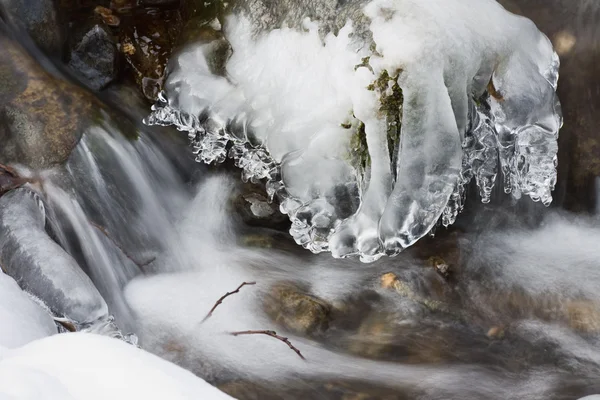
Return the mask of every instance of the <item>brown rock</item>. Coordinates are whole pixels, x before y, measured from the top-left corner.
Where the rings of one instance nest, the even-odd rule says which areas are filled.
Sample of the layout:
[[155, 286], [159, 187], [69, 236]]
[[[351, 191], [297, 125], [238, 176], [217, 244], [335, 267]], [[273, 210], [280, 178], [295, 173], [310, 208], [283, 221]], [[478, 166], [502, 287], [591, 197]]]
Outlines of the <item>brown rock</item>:
[[0, 163], [8, 164], [17, 162], [35, 169], [46, 168], [65, 162], [79, 141], [84, 130], [90, 123], [89, 117], [94, 107], [95, 99], [84, 90], [66, 81], [56, 78], [45, 71], [15, 42], [5, 37], [0, 37], [0, 77], [0, 144]]
[[297, 334], [306, 335], [312, 335], [322, 333], [328, 329], [331, 317], [331, 306], [323, 300], [309, 294], [306, 289], [290, 283], [278, 283], [272, 286], [263, 303], [263, 308], [267, 315], [277, 323], [289, 331]]
[[592, 301], [582, 300], [577, 301], [570, 301], [566, 307], [568, 322], [571, 328], [579, 332], [586, 333], [596, 333], [600, 332], [600, 306]]

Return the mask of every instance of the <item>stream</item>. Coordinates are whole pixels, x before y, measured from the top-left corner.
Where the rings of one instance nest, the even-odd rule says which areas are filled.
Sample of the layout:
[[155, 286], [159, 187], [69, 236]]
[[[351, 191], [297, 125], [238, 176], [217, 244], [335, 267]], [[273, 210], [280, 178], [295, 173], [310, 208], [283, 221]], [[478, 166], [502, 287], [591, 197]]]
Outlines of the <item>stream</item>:
[[[356, 111], [347, 124], [366, 126], [372, 166], [354, 176], [333, 152], [343, 143], [330, 119], [346, 113], [343, 94], [312, 113], [313, 88], [322, 84], [330, 65], [313, 59], [313, 87], [300, 80], [282, 83], [294, 68], [276, 57], [289, 46], [311, 53], [319, 31], [309, 26], [301, 33], [282, 31], [259, 42], [242, 22], [228, 19], [238, 40], [231, 40], [238, 53], [229, 66], [231, 80], [248, 89], [242, 95], [211, 74], [202, 60], [207, 43], [192, 45], [180, 53], [153, 108], [128, 84], [118, 83], [92, 95], [91, 108], [98, 108], [64, 162], [38, 167], [22, 160], [6, 162], [22, 180], [0, 197], [1, 214], [6, 241], [0, 240], [0, 265], [53, 316], [60, 332], [76, 330], [116, 337], [186, 369], [231, 396], [240, 399], [507, 399], [574, 400], [600, 393], [600, 188], [595, 180], [575, 187], [577, 156], [560, 156], [588, 139], [573, 139], [575, 98], [587, 72], [574, 73], [574, 60], [598, 58], [600, 11], [582, 0], [575, 18], [577, 30], [562, 26], [558, 15], [539, 23], [566, 64], [558, 84], [565, 120], [565, 136], [555, 143], [561, 112], [552, 87], [553, 74], [531, 77], [540, 86], [541, 122], [526, 123], [540, 130], [515, 145], [527, 158], [510, 167], [500, 144], [497, 158], [474, 144], [460, 171], [443, 171], [438, 178], [471, 176], [453, 187], [424, 179], [429, 194], [410, 200], [409, 222], [420, 220], [391, 238], [381, 233], [396, 189], [384, 182], [376, 193], [377, 162], [367, 106], [352, 97]], [[481, 101], [470, 100], [463, 126], [478, 145], [487, 146], [485, 129], [507, 129], [512, 103], [494, 97], [493, 82]], [[14, 27], [2, 24], [7, 55], [20, 45], [44, 70], [74, 86], [57, 89], [71, 94], [85, 86], [52, 58], [34, 49], [28, 39], [14, 40]], [[385, 156], [393, 185], [413, 185], [399, 175], [416, 167], [400, 164], [410, 156], [388, 154], [386, 141]], [[573, 32], [586, 46], [574, 55], [556, 45], [555, 32]], [[84, 290], [67, 271], [60, 250], [90, 279], [99, 295]], [[345, 58], [339, 36], [330, 39], [322, 55], [335, 65]], [[600, 105], [597, 81], [590, 82], [581, 116]], [[296, 132], [319, 125], [328, 136], [304, 145]], [[216, 165], [206, 160], [222, 147], [235, 148]], [[506, 8], [527, 14], [532, 2], [506, 2]], [[41, 272], [33, 277], [17, 271], [31, 259]], [[261, 72], [270, 79], [243, 75], [256, 63], [266, 63]], [[318, 92], [325, 96], [341, 91], [347, 77]], [[17, 224], [41, 212], [40, 229]], [[71, 284], [64, 301], [47, 287]], [[451, 113], [454, 129], [458, 129], [449, 100], [434, 118]], [[71, 301], [79, 309], [57, 313], [56, 305]], [[0, 90], [0, 107], [15, 101]], [[253, 117], [246, 113], [248, 93], [252, 93]], [[44, 268], [44, 257], [53, 257], [58, 267]], [[25, 250], [12, 253], [13, 239], [22, 242]], [[426, 210], [417, 214], [414, 204], [423, 204], [432, 201]], [[581, 18], [586, 11], [595, 17], [592, 26]], [[440, 148], [437, 142], [422, 150], [428, 155]], [[272, 137], [273, 126], [290, 135]], [[50, 244], [35, 241], [41, 231]], [[342, 213], [348, 202], [354, 204], [352, 212]], [[269, 334], [246, 331], [275, 331], [279, 338]], [[0, 140], [10, 140], [0, 126]], [[512, 177], [500, 184], [502, 173]], [[320, 179], [325, 172], [336, 178]], [[283, 99], [276, 95], [285, 86]]]

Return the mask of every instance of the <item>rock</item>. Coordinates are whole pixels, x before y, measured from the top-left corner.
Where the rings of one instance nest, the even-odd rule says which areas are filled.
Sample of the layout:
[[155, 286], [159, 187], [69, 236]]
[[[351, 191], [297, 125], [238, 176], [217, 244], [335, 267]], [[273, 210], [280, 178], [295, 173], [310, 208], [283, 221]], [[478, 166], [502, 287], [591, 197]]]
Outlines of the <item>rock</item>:
[[0, 196], [1, 196], [9, 191], [17, 188], [22, 186], [27, 183], [32, 181], [29, 179], [23, 178], [18, 175], [15, 171], [8, 167], [4, 166], [0, 164]]
[[328, 329], [331, 317], [331, 306], [323, 300], [309, 294], [305, 289], [290, 283], [276, 283], [266, 295], [263, 302], [263, 309], [268, 316], [277, 323], [289, 331], [297, 334], [306, 335], [313, 335], [320, 334]]
[[70, 52], [68, 64], [71, 69], [92, 89], [97, 91], [103, 88], [116, 79], [118, 71], [117, 66], [117, 62], [118, 52], [116, 44], [116, 39], [107, 25], [104, 22], [93, 19], [90, 22], [77, 30], [70, 41]]
[[12, 22], [23, 26], [38, 46], [49, 54], [55, 55], [60, 54], [64, 42], [61, 27], [58, 20], [57, 11], [54, 0], [0, 0], [0, 4], [8, 13]]
[[500, 339], [504, 338], [505, 332], [504, 328], [501, 326], [492, 326], [488, 331], [486, 335], [488, 338], [493, 339]]
[[292, 381], [279, 382], [275, 385], [271, 382], [257, 382], [245, 380], [236, 380], [227, 382], [218, 386], [220, 390], [240, 400], [267, 400], [298, 399], [345, 400], [390, 400], [413, 399], [419, 397], [415, 391], [407, 388], [397, 387], [393, 388], [370, 382], [347, 380], [337, 380], [325, 381], [312, 378], [305, 378]]
[[356, 334], [349, 338], [347, 349], [350, 353], [371, 359], [385, 358], [392, 352], [395, 342], [396, 336], [401, 334], [397, 327], [398, 316], [394, 314], [382, 312], [374, 312], [367, 317], [362, 323]]
[[140, 4], [144, 6], [169, 6], [178, 5], [180, 2], [180, 0], [140, 0]]
[[3, 268], [7, 274], [14, 278], [22, 289], [42, 300], [55, 314], [81, 324], [90, 323], [108, 316], [108, 306], [89, 278], [80, 268], [76, 261], [48, 236], [45, 230], [46, 218], [44, 205], [36, 193], [28, 189], [22, 188], [11, 191], [0, 198], [0, 256]]
[[393, 273], [385, 273], [380, 279], [382, 288], [395, 290], [401, 296], [424, 306], [431, 311], [448, 311], [448, 307], [442, 302], [437, 300], [422, 296], [414, 291], [408, 283], [400, 279]]
[[94, 9], [94, 13], [100, 16], [104, 23], [109, 26], [115, 27], [119, 26], [120, 22], [120, 20], [118, 16], [114, 15], [111, 9], [105, 7], [99, 6], [98, 6]]
[[273, 248], [274, 241], [271, 236], [255, 234], [249, 234], [241, 237], [240, 239], [241, 245], [246, 247], [267, 248]]
[[569, 302], [566, 307], [566, 314], [569, 325], [571, 328], [579, 332], [586, 333], [600, 333], [600, 309], [599, 305], [591, 301], [581, 300]]
[[45, 71], [17, 44], [6, 37], [0, 37], [0, 106], [0, 164], [18, 163], [36, 169], [47, 168], [65, 162], [80, 139], [83, 132], [90, 125], [92, 112], [99, 107], [96, 100], [84, 90], [66, 81], [56, 78]]

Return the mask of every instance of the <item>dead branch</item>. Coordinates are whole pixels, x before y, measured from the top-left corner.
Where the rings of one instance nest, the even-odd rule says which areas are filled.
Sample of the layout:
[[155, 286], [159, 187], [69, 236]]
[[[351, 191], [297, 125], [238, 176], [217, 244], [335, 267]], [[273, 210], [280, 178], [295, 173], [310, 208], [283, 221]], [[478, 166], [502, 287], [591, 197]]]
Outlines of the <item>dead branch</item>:
[[157, 259], [154, 257], [149, 260], [144, 262], [140, 262], [136, 260], [126, 252], [124, 248], [123, 248], [112, 238], [107, 230], [103, 227], [91, 221], [88, 222], [99, 231], [117, 247], [121, 252], [124, 255], [137, 266], [141, 271], [145, 267]]
[[229, 296], [239, 292], [242, 287], [246, 285], [254, 285], [257, 283], [255, 282], [243, 282], [237, 289], [231, 292], [228, 292], [220, 298], [219, 298], [215, 304], [209, 312], [204, 318], [201, 323], [205, 322], [206, 320], [212, 316], [214, 311], [223, 301], [223, 300]]
[[14, 169], [13, 168], [0, 163], [0, 169], [1, 169], [12, 175], [16, 177], [18, 175]]
[[75, 332], [78, 330], [77, 329], [74, 324], [70, 321], [64, 318], [60, 318], [54, 317], [54, 321], [58, 323], [69, 332]]
[[272, 337], [281, 341], [288, 345], [288, 347], [294, 351], [302, 360], [306, 360], [304, 356], [301, 354], [300, 350], [293, 346], [287, 337], [283, 337], [279, 335], [277, 335], [275, 331], [267, 330], [247, 330], [249, 331], [244, 331], [232, 332], [231, 335], [235, 336], [244, 335], [259, 334], [263, 334]]

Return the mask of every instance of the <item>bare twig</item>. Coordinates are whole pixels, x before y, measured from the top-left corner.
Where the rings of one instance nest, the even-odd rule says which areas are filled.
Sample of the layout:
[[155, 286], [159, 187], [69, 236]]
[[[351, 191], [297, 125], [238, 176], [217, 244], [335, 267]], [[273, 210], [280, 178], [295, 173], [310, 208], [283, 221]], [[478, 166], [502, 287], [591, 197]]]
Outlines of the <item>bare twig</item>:
[[18, 175], [14, 169], [13, 168], [6, 165], [0, 163], [0, 169], [2, 169], [6, 171], [8, 173], [16, 177]]
[[76, 332], [77, 330], [76, 326], [70, 321], [64, 318], [62, 318], [54, 317], [54, 321], [58, 323], [69, 332]]
[[202, 323], [204, 322], [213, 315], [214, 310], [222, 303], [225, 298], [233, 294], [238, 293], [241, 288], [246, 285], [254, 285], [257, 283], [255, 282], [243, 282], [237, 289], [231, 292], [228, 292], [220, 298], [219, 298], [215, 304], [209, 312], [204, 318], [202, 321]]
[[103, 227], [91, 221], [89, 221], [91, 225], [99, 231], [115, 245], [121, 252], [124, 255], [137, 266], [142, 270], [145, 267], [156, 260], [156, 257], [153, 257], [149, 260], [144, 262], [140, 262], [136, 260], [126, 252], [124, 248], [123, 248], [112, 238], [107, 230]]
[[247, 330], [249, 331], [244, 331], [232, 332], [231, 335], [236, 336], [242, 335], [263, 334], [272, 337], [281, 341], [288, 345], [288, 347], [294, 351], [302, 360], [306, 360], [304, 356], [301, 354], [300, 350], [293, 346], [287, 337], [283, 337], [279, 335], [277, 335], [275, 331], [267, 330]]

